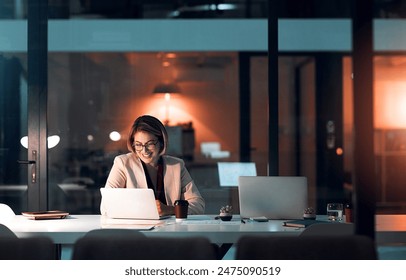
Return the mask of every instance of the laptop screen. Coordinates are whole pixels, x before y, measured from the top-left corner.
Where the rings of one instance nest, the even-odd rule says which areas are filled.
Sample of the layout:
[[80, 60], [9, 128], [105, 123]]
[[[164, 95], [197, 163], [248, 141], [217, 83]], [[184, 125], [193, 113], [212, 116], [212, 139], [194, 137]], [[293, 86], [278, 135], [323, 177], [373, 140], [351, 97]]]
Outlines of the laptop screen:
[[154, 194], [152, 189], [140, 188], [100, 188], [102, 198], [101, 205], [101, 214], [110, 218], [131, 219], [149, 219], [156, 220], [168, 217], [161, 217], [159, 215], [156, 205]]
[[220, 187], [238, 187], [238, 180], [239, 176], [255, 176], [257, 175], [255, 163], [251, 162], [217, 162], [218, 168]]
[[269, 219], [299, 219], [303, 218], [303, 210], [307, 208], [308, 202], [307, 178], [299, 176], [268, 176], [246, 177], [243, 176], [239, 178], [239, 192], [240, 214], [242, 218], [265, 217]]

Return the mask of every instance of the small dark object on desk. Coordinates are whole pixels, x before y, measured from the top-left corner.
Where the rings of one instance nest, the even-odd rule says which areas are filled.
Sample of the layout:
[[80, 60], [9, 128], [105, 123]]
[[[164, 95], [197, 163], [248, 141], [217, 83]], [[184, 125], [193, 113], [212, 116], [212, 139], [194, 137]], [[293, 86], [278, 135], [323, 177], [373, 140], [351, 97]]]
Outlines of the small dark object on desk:
[[230, 221], [232, 219], [232, 215], [228, 215], [226, 216], [219, 216], [219, 218], [223, 221]]
[[313, 224], [318, 223], [330, 223], [327, 221], [317, 220], [309, 219], [305, 219], [301, 220], [299, 219], [297, 220], [290, 220], [283, 222], [283, 225], [289, 227], [293, 227], [304, 228]]
[[269, 220], [268, 218], [264, 217], [251, 217], [250, 220], [256, 222], [268, 222]]
[[309, 217], [303, 216], [303, 219], [306, 220], [315, 220], [316, 218], [316, 216]]
[[228, 205], [221, 207], [219, 216], [217, 217], [219, 218], [223, 221], [230, 221], [232, 218], [232, 206]]
[[316, 218], [316, 214], [314, 209], [315, 208], [309, 207], [304, 210], [303, 219], [308, 220], [315, 220]]
[[187, 219], [188, 213], [188, 208], [189, 202], [186, 200], [176, 200], [174, 204], [175, 206], [175, 217], [178, 219]]
[[221, 216], [221, 215], [219, 216], [217, 216], [213, 219], [217, 220], [220, 219], [223, 221], [230, 221], [232, 219], [232, 215]]

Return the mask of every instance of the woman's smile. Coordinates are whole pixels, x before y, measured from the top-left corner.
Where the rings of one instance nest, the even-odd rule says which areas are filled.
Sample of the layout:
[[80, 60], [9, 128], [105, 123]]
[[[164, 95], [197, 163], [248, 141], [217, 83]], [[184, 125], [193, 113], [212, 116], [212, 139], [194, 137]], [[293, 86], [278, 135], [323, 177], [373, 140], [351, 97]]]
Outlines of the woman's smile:
[[159, 155], [160, 148], [160, 144], [157, 140], [155, 136], [153, 134], [142, 131], [139, 131], [134, 134], [134, 143], [138, 157], [143, 161], [148, 164], [150, 164], [154, 166], [157, 164], [160, 154]]

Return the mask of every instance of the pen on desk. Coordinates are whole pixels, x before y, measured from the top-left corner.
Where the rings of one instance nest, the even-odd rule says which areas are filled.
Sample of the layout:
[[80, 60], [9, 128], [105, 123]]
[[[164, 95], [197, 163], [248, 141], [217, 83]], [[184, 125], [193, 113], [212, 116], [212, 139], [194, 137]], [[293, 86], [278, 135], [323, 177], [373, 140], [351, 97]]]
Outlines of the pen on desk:
[[246, 223], [244, 219], [241, 219], [241, 223], [245, 224]]

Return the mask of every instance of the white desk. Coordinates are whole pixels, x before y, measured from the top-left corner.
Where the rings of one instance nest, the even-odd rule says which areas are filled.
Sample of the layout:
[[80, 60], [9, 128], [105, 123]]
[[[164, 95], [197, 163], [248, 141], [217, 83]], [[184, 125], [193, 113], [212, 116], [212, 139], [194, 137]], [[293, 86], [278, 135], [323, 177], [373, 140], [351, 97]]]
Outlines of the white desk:
[[[188, 217], [187, 222], [177, 223], [174, 218], [164, 220], [162, 225], [157, 226], [152, 230], [142, 232], [147, 236], [164, 236], [169, 237], [204, 236], [210, 239], [214, 243], [235, 243], [242, 235], [271, 235], [298, 236], [302, 229], [291, 228], [282, 226], [283, 221], [275, 220], [267, 222], [248, 222], [244, 224], [240, 222], [237, 214], [231, 222], [223, 222], [213, 219], [214, 216], [200, 215]], [[90, 230], [102, 228], [101, 215], [70, 215], [67, 219], [53, 220], [30, 220], [25, 217], [17, 214], [12, 220], [2, 222], [16, 233], [18, 237], [39, 236], [48, 236], [57, 244], [72, 244]], [[376, 215], [376, 241], [381, 244], [386, 243], [406, 243], [406, 215]], [[126, 225], [125, 228], [131, 228], [131, 225]]]
[[[163, 221], [152, 230], [142, 231], [146, 236], [166, 236], [164, 237], [203, 236], [209, 238], [212, 243], [235, 243], [242, 235], [287, 235], [296, 236], [300, 234], [301, 229], [291, 228], [283, 226], [283, 221], [256, 222], [251, 222], [241, 223], [238, 216], [230, 222], [223, 222], [219, 220], [214, 220], [214, 216], [201, 215], [189, 216], [185, 222], [176, 222], [174, 217]], [[51, 220], [30, 220], [25, 217], [17, 214], [14, 218], [4, 223], [7, 226], [19, 237], [38, 236], [45, 236], [49, 237], [57, 244], [72, 244], [90, 230], [102, 228], [102, 219], [100, 215], [71, 215], [65, 219]], [[133, 228], [128, 224], [123, 226], [125, 228]]]

